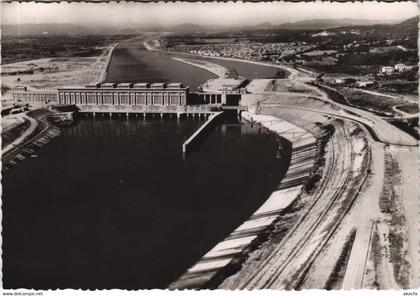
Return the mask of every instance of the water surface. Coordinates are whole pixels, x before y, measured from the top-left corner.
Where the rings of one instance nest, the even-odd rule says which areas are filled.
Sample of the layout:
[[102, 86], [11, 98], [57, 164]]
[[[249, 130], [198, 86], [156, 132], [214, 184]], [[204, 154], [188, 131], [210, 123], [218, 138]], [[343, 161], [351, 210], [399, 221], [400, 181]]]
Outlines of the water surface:
[[72, 126], [63, 130], [63, 134], [36, 152], [39, 157], [26, 159], [3, 176], [3, 283], [5, 288], [33, 288], [37, 289], [70, 288], [96, 289], [122, 288], [126, 289], [165, 288], [252, 214], [268, 197], [286, 171], [289, 160], [289, 148], [279, 149], [277, 136], [231, 119], [216, 127], [187, 159], [182, 158], [181, 144], [202, 122], [191, 119], [127, 119], [81, 119]]
[[278, 69], [273, 67], [258, 65], [237, 61], [233, 61], [190, 56], [178, 54], [169, 54], [164, 52], [152, 51], [148, 51], [143, 45], [143, 39], [135, 39], [123, 42], [114, 50], [108, 70], [106, 81], [119, 83], [124, 82], [180, 82], [190, 87], [192, 91], [196, 91], [199, 85], [210, 79], [218, 78], [217, 76], [207, 71], [172, 59], [172, 57], [180, 57], [205, 60], [229, 68], [235, 69], [239, 75], [248, 79], [263, 78], [272, 78], [276, 76]]
[[143, 40], [136, 39], [123, 42], [114, 49], [108, 69], [106, 81], [119, 83], [122, 82], [147, 82], [151, 83], [156, 82], [180, 82], [185, 85], [190, 86], [191, 90], [197, 90], [197, 87], [205, 81], [213, 78], [217, 78], [217, 76], [209, 72], [187, 64], [174, 60], [167, 54], [156, 51], [149, 51], [143, 47]]

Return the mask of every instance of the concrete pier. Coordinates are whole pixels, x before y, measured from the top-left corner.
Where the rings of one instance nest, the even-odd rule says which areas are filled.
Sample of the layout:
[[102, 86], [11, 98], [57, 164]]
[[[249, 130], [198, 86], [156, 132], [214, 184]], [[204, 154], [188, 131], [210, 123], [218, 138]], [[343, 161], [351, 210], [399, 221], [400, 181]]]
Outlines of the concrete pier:
[[183, 143], [182, 148], [183, 154], [186, 154], [191, 145], [193, 145], [199, 138], [210, 126], [213, 123], [219, 118], [220, 118], [223, 113], [224, 112], [216, 112], [211, 115], [210, 116], [208, 120], [189, 138]]

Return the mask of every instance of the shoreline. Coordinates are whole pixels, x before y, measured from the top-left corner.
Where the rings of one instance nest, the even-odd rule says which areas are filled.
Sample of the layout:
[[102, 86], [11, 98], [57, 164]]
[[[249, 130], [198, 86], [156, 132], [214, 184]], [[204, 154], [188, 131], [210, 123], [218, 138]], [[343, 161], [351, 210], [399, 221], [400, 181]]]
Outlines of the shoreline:
[[211, 73], [215, 75], [219, 78], [223, 78], [226, 74], [228, 70], [228, 69], [223, 66], [216, 64], [203, 62], [206, 64], [195, 63], [194, 61], [187, 60], [187, 59], [172, 57], [173, 60], [187, 64], [204, 70]]
[[16, 147], [20, 145], [29, 137], [30, 137], [37, 127], [38, 125], [38, 121], [24, 113], [23, 118], [29, 121], [30, 125], [24, 132], [23, 134], [18, 137], [14, 140], [8, 145], [6, 147], [2, 148], [2, 155], [6, 154], [15, 147]]
[[[59, 57], [43, 58], [21, 61], [8, 64], [3, 67], [1, 76], [3, 83], [11, 88], [21, 85], [25, 85], [29, 89], [40, 90], [49, 89], [54, 90], [64, 85], [83, 85], [93, 83], [101, 83], [106, 80], [108, 69], [114, 49], [121, 43], [119, 42], [108, 45], [99, 56], [77, 57]], [[33, 70], [33, 74], [11, 75], [8, 74], [22, 67], [27, 70]], [[39, 68], [54, 69], [54, 71], [40, 71]], [[21, 78], [18, 82], [17, 78]], [[8, 96], [7, 92], [4, 96]]]
[[[105, 82], [108, 75], [108, 71], [114, 49], [121, 43], [119, 41], [112, 46], [106, 50], [103, 54], [104, 55], [107, 50], [108, 52], [106, 57], [106, 61], [104, 64], [107, 66], [104, 66], [97, 80], [98, 81], [93, 83], [103, 83]], [[102, 55], [101, 55], [95, 63], [99, 62], [100, 58], [101, 60]]]
[[[180, 52], [173, 52], [166, 50], [156, 48], [145, 43], [143, 43], [146, 49], [150, 51], [157, 51], [165, 53], [172, 55], [184, 55], [198, 58], [209, 59], [224, 60], [229, 61], [240, 62], [258, 65], [260, 66], [264, 66], [276, 68], [286, 71], [286, 75], [285, 75], [284, 79], [289, 79], [299, 74], [299, 70], [291, 68], [291, 67], [281, 64], [275, 64], [267, 62], [254, 61], [250, 60], [242, 59], [227, 57], [222, 57], [204, 56], [195, 54]], [[199, 66], [193, 65], [194, 66], [198, 67]]]
[[[30, 124], [29, 128], [23, 132], [23, 134], [18, 137], [11, 143], [2, 149], [2, 159], [4, 156], [3, 167], [7, 168], [6, 164], [10, 163], [13, 165], [18, 160], [23, 160], [25, 157], [19, 156], [26, 146], [29, 146], [35, 142], [39, 142], [37, 146], [43, 146], [44, 139], [40, 141], [32, 138], [38, 138], [39, 135], [48, 133], [49, 130], [59, 129], [53, 126], [43, 119], [34, 117], [28, 115], [27, 111], [23, 116]], [[98, 71], [102, 72], [95, 78], [94, 83], [102, 83], [106, 80], [108, 69], [112, 56], [113, 51], [119, 44], [119, 42], [107, 48], [96, 60], [86, 71]], [[39, 125], [46, 125], [43, 129], [36, 134], [36, 131]], [[54, 58], [39, 59], [46, 62], [54, 59]], [[48, 136], [56, 137], [55, 132]], [[44, 108], [32, 110], [34, 111], [39, 110], [47, 110]], [[105, 57], [105, 62], [100, 60]], [[19, 63], [11, 63], [15, 65]], [[97, 67], [101, 69], [94, 69]], [[28, 86], [32, 89], [34, 87]]]
[[[280, 218], [282, 213], [300, 196], [305, 182], [308, 178], [314, 164], [317, 153], [317, 140], [312, 134], [291, 123], [274, 116], [264, 115], [258, 115], [243, 111], [242, 118], [247, 121], [253, 123], [257, 123], [289, 141], [292, 147], [291, 158], [288, 170], [278, 186], [261, 206], [246, 220], [226, 238], [217, 244], [196, 263], [185, 272], [181, 277], [171, 284], [168, 288], [172, 290], [177, 289], [195, 289], [205, 287], [216, 288], [218, 284], [210, 284], [214, 280], [219, 281], [224, 279], [223, 274], [228, 272], [235, 266], [239, 265], [238, 260], [240, 261], [246, 254], [258, 247], [260, 243], [260, 237]], [[303, 154], [305, 160], [301, 159]]]
[[34, 113], [40, 112], [41, 114], [35, 115], [33, 116], [25, 114], [25, 116], [31, 123], [31, 125], [23, 134], [2, 150], [2, 171], [5, 172], [15, 166], [21, 161], [28, 157], [32, 157], [33, 153], [39, 148], [45, 145], [54, 138], [60, 135], [61, 130], [49, 123], [46, 119], [47, 114], [42, 114], [49, 111], [44, 108], [28, 111]]

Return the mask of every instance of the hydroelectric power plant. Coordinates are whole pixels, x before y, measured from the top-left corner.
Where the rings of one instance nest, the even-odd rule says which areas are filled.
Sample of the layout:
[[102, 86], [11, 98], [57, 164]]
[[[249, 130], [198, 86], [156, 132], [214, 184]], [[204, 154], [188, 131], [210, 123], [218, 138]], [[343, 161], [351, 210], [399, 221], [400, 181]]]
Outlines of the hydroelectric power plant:
[[227, 90], [208, 92], [189, 92], [189, 87], [185, 86], [180, 83], [104, 83], [102, 84], [98, 83], [79, 87], [66, 87], [58, 88], [57, 91], [45, 90], [46, 91], [37, 90], [33, 91], [23, 87], [15, 89], [12, 93], [14, 99], [16, 103], [25, 103], [39, 105], [67, 104], [77, 106], [81, 113], [92, 113], [94, 116], [97, 113], [114, 113], [137, 114], [158, 113], [163, 116], [163, 114], [175, 114], [179, 117], [183, 114], [197, 114], [208, 113], [216, 109], [225, 106], [230, 106], [230, 110], [234, 106], [239, 106], [240, 94], [238, 90]]

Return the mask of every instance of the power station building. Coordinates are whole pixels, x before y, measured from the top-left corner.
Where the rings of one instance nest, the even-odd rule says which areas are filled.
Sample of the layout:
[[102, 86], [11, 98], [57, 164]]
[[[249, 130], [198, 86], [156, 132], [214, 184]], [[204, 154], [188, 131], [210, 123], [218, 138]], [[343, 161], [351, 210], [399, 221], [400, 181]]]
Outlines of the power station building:
[[37, 105], [54, 104], [58, 104], [58, 94], [56, 90], [28, 90], [27, 87], [16, 87], [12, 92], [12, 97], [15, 102], [27, 103], [30, 104]]
[[189, 92], [189, 87], [185, 86], [180, 83], [100, 83], [83, 86], [63, 87], [54, 90], [29, 90], [24, 87], [15, 88], [12, 92], [13, 99], [17, 103], [28, 103], [32, 105], [54, 105], [58, 104], [73, 105], [77, 106], [81, 113], [125, 113], [128, 115], [130, 113], [175, 113], [178, 115], [190, 112], [205, 112], [213, 108], [219, 108], [223, 106], [238, 106], [241, 96], [237, 90], [229, 91], [216, 89], [202, 92]]
[[58, 89], [58, 104], [90, 105], [127, 106], [184, 106], [193, 103], [189, 101], [189, 87], [185, 87], [180, 83], [171, 83], [167, 84], [163, 83], [134, 83], [104, 83], [98, 84], [88, 85], [84, 87], [64, 87]]

